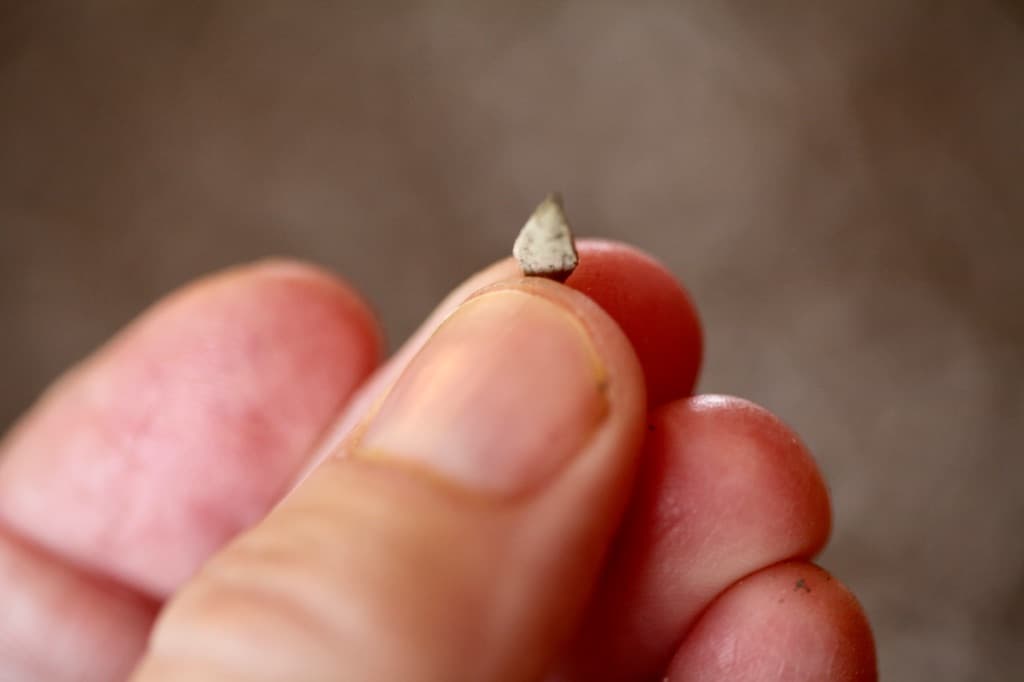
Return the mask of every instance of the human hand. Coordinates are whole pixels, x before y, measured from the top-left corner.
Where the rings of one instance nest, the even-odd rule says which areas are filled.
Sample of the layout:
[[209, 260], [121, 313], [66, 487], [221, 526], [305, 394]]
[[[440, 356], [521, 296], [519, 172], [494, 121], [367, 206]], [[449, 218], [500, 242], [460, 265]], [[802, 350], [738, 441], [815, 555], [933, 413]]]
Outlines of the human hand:
[[528, 680], [869, 681], [877, 678], [871, 634], [858, 604], [839, 583], [808, 561], [824, 544], [831, 524], [827, 492], [813, 461], [794, 434], [766, 411], [731, 397], [690, 397], [702, 352], [699, 327], [687, 297], [659, 265], [623, 245], [583, 241], [580, 267], [565, 285], [518, 278], [512, 261], [500, 262], [459, 287], [391, 361], [377, 370], [379, 336], [369, 311], [345, 285], [306, 266], [272, 263], [240, 268], [199, 282], [161, 303], [56, 384], [6, 437], [0, 455], [0, 680], [123, 680], [160, 680]]

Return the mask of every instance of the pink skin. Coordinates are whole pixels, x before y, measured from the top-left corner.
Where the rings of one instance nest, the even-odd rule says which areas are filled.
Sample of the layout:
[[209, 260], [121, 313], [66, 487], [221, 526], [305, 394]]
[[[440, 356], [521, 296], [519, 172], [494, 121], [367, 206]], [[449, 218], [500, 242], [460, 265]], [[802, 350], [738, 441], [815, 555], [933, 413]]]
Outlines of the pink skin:
[[0, 476], [0, 523], [73, 563], [121, 582], [160, 600], [190, 575], [205, 557], [261, 516], [282, 493], [324, 425], [375, 366], [379, 355], [375, 326], [362, 303], [326, 276], [288, 266], [272, 266], [251, 277], [240, 273], [219, 276], [171, 297], [122, 333], [88, 363], [68, 376], [12, 434]]
[[[673, 402], [650, 414], [647, 443], [631, 507], [597, 598], [592, 603], [586, 624], [565, 663], [566, 675], [577, 679], [646, 680], [661, 671], [690, 627], [711, 601], [736, 581], [765, 566], [789, 559], [811, 557], [824, 546], [829, 532], [830, 512], [825, 486], [810, 454], [789, 429], [765, 410], [740, 399], [709, 395]], [[596, 650], [603, 651], [599, 662], [588, 654]]]
[[876, 664], [870, 628], [857, 601], [841, 584], [820, 568], [803, 562], [791, 562], [770, 567], [745, 579], [726, 592], [710, 606], [678, 649], [665, 677], [671, 682], [698, 682], [782, 680], [789, 682], [857, 682], [876, 679]]
[[[38, 680], [118, 679], [136, 659], [155, 610], [209, 555], [258, 519], [283, 495], [310, 460], [310, 452], [363, 384], [378, 362], [379, 334], [368, 311], [351, 289], [324, 274], [302, 266], [276, 264], [237, 270], [205, 280], [164, 301], [50, 390], [3, 442], [0, 469], [0, 581], [20, 586], [0, 607], [20, 617], [0, 622], [0, 666]], [[590, 295], [620, 324], [642, 361], [651, 405], [659, 405], [634, 501], [577, 646], [565, 652], [565, 679], [634, 679], [671, 665], [687, 674], [716, 645], [715, 629], [734, 617], [743, 634], [756, 638], [759, 622], [717, 605], [731, 603], [734, 581], [782, 560], [811, 556], [825, 541], [829, 523], [827, 495], [812, 460], [793, 435], [773, 417], [740, 401], [688, 400], [702, 355], [699, 325], [688, 296], [659, 264], [631, 248], [605, 242], [583, 242], [580, 268], [567, 284]], [[842, 635], [862, 614], [844, 591], [834, 588], [788, 608], [817, 618], [823, 633], [856, 644], [846, 656], [869, 662], [852, 680], [874, 680], [871, 634]], [[442, 305], [450, 308], [484, 285], [515, 275], [507, 261], [480, 274]], [[443, 314], [443, 310], [368, 385], [383, 389]], [[746, 585], [737, 600], [766, 606], [779, 587], [767, 580], [763, 589]], [[359, 417], [369, 398], [347, 408], [347, 422]]]
[[580, 264], [565, 283], [596, 301], [618, 323], [629, 339], [643, 366], [648, 394], [648, 406], [655, 407], [677, 398], [688, 396], [694, 389], [702, 357], [703, 347], [702, 334], [696, 311], [687, 293], [663, 266], [645, 253], [619, 243], [595, 240], [580, 243]]

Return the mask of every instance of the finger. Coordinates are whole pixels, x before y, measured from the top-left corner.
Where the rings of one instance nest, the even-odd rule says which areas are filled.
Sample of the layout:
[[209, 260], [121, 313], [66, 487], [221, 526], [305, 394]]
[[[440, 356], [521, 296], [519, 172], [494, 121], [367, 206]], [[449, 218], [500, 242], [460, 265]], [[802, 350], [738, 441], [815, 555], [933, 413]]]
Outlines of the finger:
[[645, 253], [627, 245], [609, 241], [594, 240], [580, 244], [580, 263], [565, 284], [582, 292], [597, 302], [621, 327], [630, 341], [643, 367], [649, 404], [653, 408], [675, 399], [690, 395], [696, 383], [702, 357], [702, 333], [696, 309], [688, 295], [675, 278], [663, 265]]
[[587, 297], [552, 282], [529, 280], [488, 289], [460, 307], [429, 339], [358, 435], [347, 443], [348, 456], [331, 456], [261, 523], [214, 558], [165, 610], [136, 679], [147, 682], [175, 679], [204, 680], [531, 680], [545, 669], [576, 623], [628, 494], [634, 462], [643, 436], [644, 394], [641, 370], [629, 343], [616, 324]]
[[126, 589], [63, 564], [0, 529], [0, 583], [4, 588], [0, 606], [0, 678], [6, 682], [103, 682], [125, 679], [141, 652], [157, 607], [155, 603]]
[[742, 576], [786, 559], [811, 556], [822, 548], [829, 533], [830, 514], [827, 490], [812, 458], [793, 432], [768, 412], [740, 399], [703, 396], [668, 405], [652, 415], [640, 475], [627, 519], [580, 634], [562, 666], [562, 678], [576, 680], [647, 680], [663, 669], [685, 632], [716, 595]]
[[[702, 357], [702, 333], [696, 309], [687, 293], [665, 267], [650, 256], [629, 245], [610, 241], [589, 239], [578, 242], [579, 265], [565, 285], [584, 293], [604, 309], [617, 323], [630, 341], [642, 365], [648, 396], [648, 404], [653, 407], [691, 393], [695, 385]], [[372, 403], [381, 396], [446, 317], [477, 291], [489, 285], [521, 277], [519, 267], [513, 259], [505, 259], [474, 275], [449, 294], [413, 335], [359, 392], [342, 417], [321, 444], [304, 473], [335, 450], [354, 425], [364, 418]]]
[[664, 679], [673, 682], [875, 682], [878, 676], [872, 633], [865, 615], [853, 595], [821, 568], [804, 562], [794, 562], [771, 567], [739, 582], [723, 594], [700, 619], [677, 651]]
[[285, 490], [315, 440], [377, 361], [378, 336], [369, 311], [346, 286], [306, 266], [278, 263], [237, 269], [189, 287], [158, 305], [50, 390], [9, 436], [0, 468], [0, 524], [66, 561], [160, 599], [169, 593], [223, 542], [261, 517]]

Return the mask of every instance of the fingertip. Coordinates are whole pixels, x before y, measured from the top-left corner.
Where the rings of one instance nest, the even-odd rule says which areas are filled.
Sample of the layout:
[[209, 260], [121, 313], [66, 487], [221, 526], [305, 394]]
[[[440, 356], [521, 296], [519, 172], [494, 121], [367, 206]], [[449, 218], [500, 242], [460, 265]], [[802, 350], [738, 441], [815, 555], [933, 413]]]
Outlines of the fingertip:
[[577, 451], [590, 440], [593, 426], [604, 423], [627, 424], [633, 428], [639, 445], [645, 398], [640, 366], [627, 339], [603, 310], [584, 295], [544, 279], [527, 278], [499, 283], [477, 291], [440, 325], [349, 442], [358, 441], [360, 450], [416, 453], [417, 462], [450, 463], [455, 471], [495, 489], [531, 487], [521, 481], [559, 469], [564, 454]]
[[[577, 242], [580, 264], [564, 284], [592, 300], [613, 319], [632, 346], [642, 368], [647, 394], [647, 404], [652, 407], [691, 393], [696, 382], [702, 355], [702, 334], [696, 310], [689, 296], [667, 269], [652, 257], [629, 245], [607, 240], [582, 239]], [[474, 274], [447, 295], [417, 330], [370, 381], [326, 439], [315, 460], [319, 461], [340, 442], [370, 408], [376, 397], [386, 390], [439, 325], [463, 302], [490, 286], [522, 279], [522, 272], [514, 258], [505, 258]]]
[[230, 295], [242, 298], [256, 294], [264, 294], [274, 301], [276, 288], [294, 297], [289, 303], [296, 306], [320, 303], [333, 309], [333, 317], [343, 322], [354, 344], [350, 351], [353, 359], [372, 367], [378, 364], [383, 354], [386, 344], [378, 316], [369, 303], [353, 285], [339, 275], [313, 263], [285, 257], [274, 256], [228, 268], [200, 279], [182, 288], [179, 292], [168, 297], [167, 303], [179, 298]]
[[702, 358], [703, 340], [698, 313], [690, 296], [668, 269], [652, 256], [630, 245], [614, 241], [589, 239], [578, 242], [580, 263], [565, 284], [589, 296], [615, 319], [631, 342], [643, 367], [651, 407], [691, 394], [695, 386]]
[[821, 568], [807, 562], [789, 562], [767, 568], [738, 582], [718, 598], [703, 615], [679, 648], [669, 668], [666, 679], [693, 682], [725, 682], [731, 680], [754, 682], [876, 682], [877, 664], [872, 631], [862, 607], [850, 591]]
[[519, 291], [544, 298], [565, 310], [583, 326], [595, 345], [597, 354], [616, 380], [614, 384], [607, 387], [608, 397], [620, 405], [622, 409], [639, 419], [650, 405], [649, 396], [645, 395], [644, 368], [633, 344], [616, 318], [597, 301], [579, 290], [546, 279], [535, 277], [526, 277], [515, 280], [498, 282], [475, 291], [467, 300], [471, 300], [488, 294], [505, 290]]
[[781, 525], [803, 529], [804, 544], [795, 556], [811, 557], [822, 549], [830, 537], [832, 522], [831, 501], [827, 485], [813, 455], [796, 432], [774, 413], [746, 399], [723, 394], [704, 394], [666, 405], [652, 416], [652, 423], [664, 425], [658, 431], [659, 437], [668, 439], [661, 451], [668, 453], [683, 446], [677, 439], [685, 434], [700, 434], [709, 453], [715, 451], [718, 464], [727, 468], [722, 474], [748, 475], [760, 481], [756, 488], [792, 513], [779, 515]]
[[738, 578], [777, 562], [812, 556], [826, 543], [830, 514], [827, 491], [810, 454], [794, 433], [775, 416], [750, 402], [726, 396], [699, 396], [666, 404], [649, 415], [644, 453], [627, 518], [579, 639], [566, 662], [566, 668], [585, 678], [602, 674], [608, 679], [645, 679], [664, 666], [681, 637], [716, 595]]
[[[696, 382], [702, 355], [702, 333], [696, 309], [689, 296], [667, 269], [652, 257], [629, 245], [608, 240], [582, 239], [577, 242], [580, 264], [564, 285], [585, 295], [611, 317], [630, 343], [642, 367], [648, 406], [653, 407], [691, 393]], [[522, 279], [522, 272], [514, 259], [506, 257], [471, 276], [444, 298], [421, 326], [366, 385], [320, 447], [314, 461], [319, 461], [335, 448], [372, 406], [377, 397], [386, 391], [430, 336], [459, 305], [480, 291], [496, 284]]]
[[283, 492], [332, 418], [377, 364], [381, 351], [380, 334], [369, 308], [351, 287], [316, 267], [277, 259], [228, 269], [185, 286], [152, 307], [63, 380], [54, 386], [20, 423], [5, 445], [7, 452], [0, 468], [0, 521], [63, 558], [158, 597], [168, 594], [223, 542], [264, 514]]

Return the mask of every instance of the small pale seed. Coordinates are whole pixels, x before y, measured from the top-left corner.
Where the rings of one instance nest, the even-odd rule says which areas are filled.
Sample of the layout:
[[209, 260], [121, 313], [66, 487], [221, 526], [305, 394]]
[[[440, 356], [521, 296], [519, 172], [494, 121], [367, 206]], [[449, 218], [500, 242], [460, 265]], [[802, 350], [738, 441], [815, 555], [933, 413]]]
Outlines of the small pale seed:
[[560, 195], [552, 193], [537, 207], [520, 232], [513, 246], [513, 254], [526, 276], [538, 276], [564, 282], [578, 265], [578, 257], [571, 229], [565, 215]]

